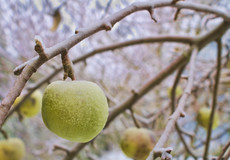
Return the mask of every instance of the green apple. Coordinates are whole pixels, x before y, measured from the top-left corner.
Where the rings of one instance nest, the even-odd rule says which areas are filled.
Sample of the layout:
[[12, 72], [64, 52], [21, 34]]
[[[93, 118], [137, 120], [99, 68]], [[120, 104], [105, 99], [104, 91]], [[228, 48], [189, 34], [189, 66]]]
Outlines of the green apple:
[[9, 139], [1, 141], [0, 142], [0, 159], [3, 160], [22, 160], [25, 155], [25, 147], [24, 143], [21, 139], [17, 138], [9, 138]]
[[154, 138], [152, 134], [149, 130], [142, 128], [133, 128], [135, 127], [125, 130], [125, 131], [121, 138], [120, 145], [122, 150], [127, 156], [136, 160], [144, 160], [146, 159], [153, 148], [155, 144], [155, 142]]
[[[39, 90], [35, 90], [30, 96], [30, 97], [25, 100], [21, 105], [19, 109], [19, 112], [25, 117], [33, 117], [35, 116], [40, 112], [42, 103], [42, 92]], [[23, 96], [19, 96], [15, 101], [13, 105], [14, 106], [15, 106], [22, 100]]]
[[[183, 92], [181, 87], [179, 86], [177, 86], [176, 91], [176, 98], [179, 98], [182, 94]], [[171, 96], [172, 87], [171, 87], [167, 89], [167, 93], [170, 98]]]
[[[211, 114], [211, 108], [203, 107], [199, 109], [197, 116], [197, 120], [199, 125], [200, 125], [206, 129], [208, 129], [210, 116]], [[219, 123], [219, 114], [218, 116], [217, 112], [215, 112], [214, 117], [212, 129], [216, 129], [214, 128], [218, 127]]]
[[83, 142], [87, 142], [89, 141], [99, 134], [104, 127], [106, 123], [108, 116], [108, 105], [107, 100], [104, 93], [100, 87], [96, 84], [92, 82], [86, 81], [55, 81], [47, 86], [44, 93], [42, 103], [42, 117], [45, 124], [47, 128], [59, 136], [68, 140], [72, 141]]

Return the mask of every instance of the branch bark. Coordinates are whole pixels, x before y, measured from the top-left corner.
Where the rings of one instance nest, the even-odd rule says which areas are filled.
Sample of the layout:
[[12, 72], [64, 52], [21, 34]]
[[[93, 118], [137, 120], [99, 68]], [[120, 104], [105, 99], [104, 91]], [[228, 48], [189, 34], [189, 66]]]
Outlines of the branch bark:
[[223, 157], [225, 153], [228, 149], [230, 146], [230, 140], [224, 147], [222, 151], [217, 160], [221, 160]]
[[[171, 94], [171, 100], [172, 114], [175, 110], [175, 107], [176, 103], [175, 105], [176, 93], [176, 89], [184, 69], [186, 67], [187, 63], [179, 69], [176, 76], [172, 89]], [[189, 147], [184, 138], [182, 134], [182, 131], [178, 123], [176, 121], [175, 127], [178, 134], [184, 146], [184, 147], [188, 154], [189, 154], [195, 159], [197, 159], [196, 155], [195, 155], [193, 150]]]
[[[163, 148], [169, 137], [175, 126], [176, 122], [180, 117], [184, 117], [184, 108], [187, 99], [191, 93], [193, 84], [194, 77], [195, 63], [196, 57], [198, 53], [198, 49], [197, 46], [196, 46], [192, 53], [192, 55], [190, 63], [190, 69], [189, 74], [188, 83], [182, 96], [179, 101], [178, 107], [177, 108], [174, 113], [170, 116], [169, 120], [162, 135], [148, 157], [147, 160], [151, 160], [156, 158], [159, 157], [163, 157], [161, 158], [164, 159], [169, 158], [172, 156], [169, 154], [171, 149], [165, 148]], [[166, 156], [164, 157], [161, 156]]]

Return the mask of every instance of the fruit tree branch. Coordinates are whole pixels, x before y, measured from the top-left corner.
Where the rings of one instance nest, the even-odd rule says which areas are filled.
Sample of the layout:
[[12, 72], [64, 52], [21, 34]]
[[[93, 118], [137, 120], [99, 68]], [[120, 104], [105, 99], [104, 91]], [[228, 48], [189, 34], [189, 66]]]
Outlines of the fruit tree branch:
[[7, 133], [6, 132], [6, 131], [1, 128], [0, 131], [4, 138], [7, 139], [9, 138]]
[[217, 60], [217, 70], [216, 74], [214, 87], [213, 91], [212, 108], [210, 117], [209, 122], [207, 134], [205, 149], [203, 157], [205, 159], [209, 158], [208, 157], [208, 153], [210, 141], [211, 137], [213, 121], [214, 121], [214, 116], [216, 108], [217, 100], [218, 90], [218, 86], [220, 77], [221, 67], [221, 57], [222, 47], [221, 43], [222, 44], [220, 39], [218, 39], [217, 42], [218, 47]]
[[[172, 89], [171, 94], [171, 100], [172, 114], [175, 110], [175, 107], [176, 103], [175, 105], [176, 93], [176, 89], [184, 69], [185, 68], [187, 63], [179, 69], [176, 76]], [[185, 148], [185, 149], [187, 152], [188, 153], [195, 159], [197, 159], [195, 154], [194, 153], [194, 152], [187, 144], [182, 134], [183, 133], [178, 123], [179, 122], [176, 122], [175, 127], [178, 134]]]
[[227, 151], [225, 158], [224, 156], [224, 160], [229, 160], [230, 154], [230, 150], [228, 150], [228, 153]]
[[225, 153], [228, 149], [230, 146], [230, 140], [224, 147], [222, 151], [217, 160], [222, 160], [223, 157]]
[[213, 8], [206, 5], [203, 5], [199, 4], [201, 6], [197, 7], [198, 4], [192, 2], [184, 2], [180, 1], [182, 2], [177, 2], [174, 7], [176, 7], [178, 9], [189, 9], [201, 12], [210, 13], [211, 13], [219, 17], [222, 17], [225, 21], [230, 22], [229, 13], [226, 13], [226, 11], [224, 11], [221, 9]]
[[129, 108], [131, 115], [131, 117], [134, 123], [137, 128], [141, 128], [141, 127], [137, 119], [136, 119], [132, 108]]
[[198, 48], [196, 46], [192, 53], [192, 57], [191, 57], [189, 74], [188, 83], [182, 96], [179, 101], [178, 107], [177, 108], [173, 114], [171, 115], [163, 133], [152, 151], [151, 152], [147, 159], [147, 160], [151, 160], [156, 158], [157, 157], [161, 157], [162, 159], [166, 159], [171, 157], [170, 152], [173, 150], [170, 148], [163, 148], [175, 126], [176, 122], [180, 117], [184, 117], [185, 116], [184, 111], [184, 107], [188, 98], [191, 93], [192, 88], [194, 79], [194, 74], [196, 57], [198, 52]]

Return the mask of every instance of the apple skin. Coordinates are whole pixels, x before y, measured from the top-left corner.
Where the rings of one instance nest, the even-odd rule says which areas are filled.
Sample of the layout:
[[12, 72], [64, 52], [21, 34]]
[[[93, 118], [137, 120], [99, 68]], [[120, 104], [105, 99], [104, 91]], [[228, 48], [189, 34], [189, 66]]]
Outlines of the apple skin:
[[10, 139], [0, 141], [0, 159], [3, 160], [22, 160], [25, 155], [25, 147], [24, 143], [21, 139], [17, 138], [8, 138]]
[[[42, 92], [39, 90], [35, 90], [30, 96], [30, 97], [25, 100], [21, 105], [19, 109], [19, 112], [25, 117], [26, 117], [30, 118], [35, 116], [41, 111], [42, 101]], [[15, 106], [22, 100], [23, 96], [18, 96], [13, 105], [14, 106]]]
[[[201, 108], [200, 108], [198, 112], [197, 117], [198, 124], [202, 126], [203, 128], [208, 129], [209, 124], [209, 120], [211, 113], [211, 108], [203, 107]], [[218, 116], [217, 112], [215, 112], [214, 117], [214, 119], [212, 129], [216, 129], [214, 128], [218, 127], [219, 123], [219, 114]]]
[[59, 136], [68, 140], [73, 141], [82, 142], [87, 142], [91, 140], [99, 134], [104, 127], [106, 123], [108, 116], [108, 105], [107, 100], [103, 92], [100, 87], [96, 84], [92, 82], [86, 81], [70, 81], [72, 82], [64, 81], [55, 81], [47, 86], [44, 93], [42, 103], [42, 117], [45, 124], [47, 128]]
[[126, 155], [127, 156], [136, 160], [144, 160], [146, 159], [153, 148], [155, 144], [155, 140], [154, 137], [150, 131], [146, 129], [142, 128], [138, 128], [132, 127], [133, 128], [128, 128], [124, 133], [121, 138], [120, 145], [122, 150]]

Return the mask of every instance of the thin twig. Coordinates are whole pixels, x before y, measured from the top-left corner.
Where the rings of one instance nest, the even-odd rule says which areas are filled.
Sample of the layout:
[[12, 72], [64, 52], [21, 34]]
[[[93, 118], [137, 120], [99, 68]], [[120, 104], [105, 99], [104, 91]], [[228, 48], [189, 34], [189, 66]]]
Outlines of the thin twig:
[[163, 112], [164, 112], [169, 108], [171, 104], [170, 103], [160, 108], [155, 114], [154, 116], [153, 114], [153, 116], [149, 118], [149, 123], [152, 123], [152, 127], [154, 127], [155, 122], [159, 116], [163, 114]]
[[66, 152], [68, 154], [70, 154], [68, 149], [64, 147], [56, 145], [54, 145], [53, 151], [60, 150]]
[[[230, 128], [227, 128], [224, 130], [219, 134], [212, 138], [211, 137], [212, 142], [213, 140], [217, 140], [224, 136], [226, 134], [230, 131]], [[203, 145], [207, 142], [201, 139], [197, 138], [195, 138], [197, 139], [201, 141], [201, 142], [194, 147], [196, 149], [197, 149], [203, 146]]]
[[181, 128], [180, 127], [180, 132], [186, 136], [187, 136], [191, 138], [193, 138], [195, 136], [194, 132], [190, 132]]
[[5, 129], [4, 131], [1, 127], [0, 131], [5, 139], [8, 139], [8, 135], [5, 131]]
[[182, 73], [187, 64], [186, 62], [185, 65], [184, 65], [178, 70], [173, 86], [171, 92], [171, 100], [172, 114], [175, 110], [175, 107], [176, 103], [175, 105], [176, 95], [176, 89], [180, 79]]
[[[226, 129], [222, 131], [222, 132], [211, 139], [212, 140], [217, 140], [224, 136], [226, 134], [230, 131], [230, 128], [226, 128]], [[193, 147], [196, 149], [196, 150], [203, 146], [205, 143], [206, 142], [202, 140], [197, 137], [194, 136], [195, 138], [201, 141], [202, 142], [198, 144]], [[179, 155], [180, 155], [184, 153], [184, 150], [180, 151], [176, 154]], [[197, 158], [199, 158], [198, 156]]]
[[230, 140], [224, 147], [222, 151], [217, 160], [222, 160], [223, 157], [225, 153], [228, 149], [230, 146]]
[[224, 156], [224, 160], [229, 160], [230, 154], [230, 149], [229, 149], [225, 157]]
[[[192, 91], [193, 92], [197, 92], [198, 89], [200, 89], [200, 85], [198, 84], [201, 84], [208, 79], [211, 78], [211, 75], [215, 75], [216, 74], [217, 64], [216, 64], [204, 75], [206, 76], [203, 76], [197, 84], [198, 85], [195, 85]], [[228, 61], [228, 55], [230, 54], [230, 50], [229, 50], [222, 56], [223, 62], [222, 67], [225, 67]]]
[[[194, 150], [192, 150], [192, 149], [186, 142], [182, 134], [183, 133], [185, 132], [182, 132], [180, 127], [178, 123], [176, 123], [176, 129], [179, 136], [184, 146], [186, 152], [191, 155], [194, 159], [197, 159], [197, 157], [194, 152]], [[189, 136], [191, 136], [190, 134]]]
[[182, 9], [177, 9], [175, 14], [174, 17], [174, 21], [176, 21], [181, 10]]
[[211, 110], [211, 114], [210, 116], [208, 129], [207, 134], [206, 142], [203, 158], [206, 159], [208, 158], [208, 154], [210, 142], [212, 131], [212, 127], [214, 119], [214, 115], [216, 111], [217, 98], [218, 92], [218, 86], [220, 77], [221, 69], [221, 58], [222, 46], [221, 39], [218, 39], [217, 42], [218, 47], [217, 60], [217, 70], [216, 74], [214, 87], [213, 92], [212, 105]]
[[137, 128], [141, 128], [140, 124], [139, 123], [136, 118], [135, 119], [134, 113], [132, 108], [129, 108], [131, 115], [132, 118], [134, 123]]
[[[139, 115], [135, 113], [134, 114], [135, 117], [138, 121], [139, 122], [144, 126], [146, 127], [144, 128], [149, 128], [151, 123], [154, 125], [155, 120], [163, 113], [161, 112], [165, 112], [170, 106], [170, 104], [168, 104], [164, 106], [160, 108], [160, 109], [153, 113], [150, 113], [151, 117], [150, 115], [150, 118], [146, 118]], [[131, 113], [127, 112], [127, 113], [131, 115]]]

